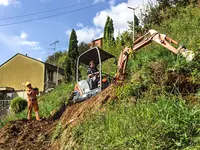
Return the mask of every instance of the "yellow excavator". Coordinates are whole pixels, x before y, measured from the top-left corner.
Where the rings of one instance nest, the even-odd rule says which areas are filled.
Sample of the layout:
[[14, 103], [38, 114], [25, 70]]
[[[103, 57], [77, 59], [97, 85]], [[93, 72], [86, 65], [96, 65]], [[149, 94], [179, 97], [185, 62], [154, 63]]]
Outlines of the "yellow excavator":
[[[75, 85], [73, 97], [73, 102], [80, 102], [91, 97], [100, 93], [103, 89], [107, 87], [114, 82], [115, 84], [119, 81], [123, 81], [125, 77], [125, 74], [127, 65], [129, 58], [129, 56], [132, 52], [137, 51], [154, 41], [172, 52], [176, 54], [180, 54], [184, 57], [185, 57], [187, 61], [192, 61], [196, 54], [192, 51], [187, 49], [176, 41], [170, 38], [164, 34], [161, 34], [156, 31], [152, 29], [151, 29], [144, 35], [140, 37], [135, 41], [134, 40], [134, 44], [133, 48], [125, 47], [123, 51], [121, 53], [118, 60], [117, 67], [117, 71], [116, 76], [111, 79], [111, 77], [106, 74], [105, 75], [102, 71], [102, 62], [112, 58], [116, 58], [113, 55], [108, 53], [109, 52], [104, 51], [97, 47], [90, 49], [79, 56], [77, 62], [76, 74], [76, 78], [77, 84]], [[79, 75], [78, 69], [80, 64], [84, 64], [84, 66], [88, 65], [90, 61], [94, 61], [100, 67], [98, 75], [99, 79], [99, 83], [97, 87], [93, 89], [91, 89], [87, 80], [80, 80], [78, 79]]]

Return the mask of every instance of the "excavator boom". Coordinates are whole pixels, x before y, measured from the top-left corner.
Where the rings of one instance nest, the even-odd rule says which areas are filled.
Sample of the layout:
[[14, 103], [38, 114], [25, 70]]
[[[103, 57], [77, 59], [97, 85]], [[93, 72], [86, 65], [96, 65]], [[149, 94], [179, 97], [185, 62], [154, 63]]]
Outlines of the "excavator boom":
[[[176, 54], [180, 53], [183, 57], [185, 57], [187, 61], [191, 61], [194, 57], [195, 56], [193, 52], [189, 50], [188, 50], [183, 46], [181, 45], [176, 41], [170, 38], [164, 34], [161, 34], [156, 31], [152, 29], [151, 29], [144, 35], [140, 37], [135, 41], [134, 40], [134, 45], [133, 49], [126, 47], [125, 48], [121, 53], [118, 62], [118, 71], [116, 75], [116, 81], [121, 80], [125, 79], [124, 78], [125, 73], [128, 60], [130, 53], [133, 53], [131, 52], [139, 50], [149, 44], [153, 41], [159, 44], [172, 52]], [[178, 46], [178, 48], [176, 48], [174, 45]], [[172, 43], [173, 45], [171, 45]]]

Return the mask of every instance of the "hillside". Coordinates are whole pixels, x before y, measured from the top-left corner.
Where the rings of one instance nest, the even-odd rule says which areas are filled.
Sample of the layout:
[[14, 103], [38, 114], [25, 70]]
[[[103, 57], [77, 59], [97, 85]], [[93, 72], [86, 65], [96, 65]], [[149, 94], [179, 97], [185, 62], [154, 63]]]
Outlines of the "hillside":
[[[135, 53], [130, 59], [128, 66], [128, 76], [123, 86], [116, 88], [116, 97], [114, 103], [113, 103], [106, 107], [108, 111], [101, 113], [98, 112], [88, 119], [84, 120], [80, 125], [72, 129], [65, 129], [63, 134], [58, 138], [57, 142], [62, 143], [60, 147], [63, 149], [67, 148], [70, 149], [198, 149], [200, 141], [199, 125], [200, 121], [199, 92], [200, 83], [199, 78], [200, 76], [198, 59], [192, 62], [186, 62], [186, 60], [180, 56], [174, 54], [162, 47], [154, 43]], [[161, 26], [154, 26], [153, 28], [160, 32], [165, 34], [174, 39], [183, 43], [189, 49], [197, 51], [200, 45], [198, 44], [200, 27], [199, 24], [200, 13], [198, 8], [180, 8], [179, 13], [176, 17], [164, 20]], [[70, 140], [64, 138], [67, 136]]]
[[[99, 95], [80, 103], [64, 105], [67, 104], [73, 84], [63, 85], [51, 93], [42, 97], [40, 103], [42, 116], [47, 117], [42, 121], [37, 123], [33, 121], [29, 123], [25, 120], [12, 121], [0, 129], [0, 149], [26, 149], [28, 148], [35, 149], [94, 149], [178, 149], [195, 150], [200, 148], [200, 108], [199, 104], [200, 100], [199, 94], [200, 90], [200, 71], [198, 58], [191, 62], [188, 62], [180, 56], [174, 54], [160, 46], [153, 43], [137, 52], [131, 56], [128, 66], [126, 81], [121, 86], [114, 85], [110, 86]], [[185, 44], [186, 48], [197, 51], [200, 46], [199, 36], [200, 26], [200, 10], [197, 8], [189, 8], [180, 8], [178, 15], [164, 20], [160, 26], [154, 26], [153, 28], [160, 32], [165, 34], [172, 38]], [[27, 115], [25, 111], [20, 114], [12, 117], [2, 122], [2, 126], [10, 120], [23, 118]], [[54, 117], [55, 112], [60, 112], [60, 110], [64, 111], [60, 117]], [[58, 109], [60, 107], [66, 109]]]

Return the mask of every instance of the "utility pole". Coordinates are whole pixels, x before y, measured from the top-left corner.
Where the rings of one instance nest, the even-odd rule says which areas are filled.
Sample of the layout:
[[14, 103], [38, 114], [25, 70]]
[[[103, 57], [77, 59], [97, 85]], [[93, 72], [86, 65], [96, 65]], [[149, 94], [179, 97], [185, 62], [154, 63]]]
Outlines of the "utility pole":
[[57, 43], [59, 43], [59, 41], [55, 41], [54, 43], [50, 44], [50, 46], [54, 45], [54, 49], [53, 47], [54, 51], [54, 65], [56, 65], [56, 60], [55, 56], [56, 48]]
[[[57, 43], [59, 43], [59, 41], [55, 41], [54, 43], [50, 44], [50, 46], [54, 45], [54, 66], [56, 66], [56, 60], [55, 56], [56, 48]], [[56, 86], [58, 86], [58, 77], [59, 67], [57, 65], [57, 71], [56, 82]]]
[[134, 41], [135, 31], [134, 33], [135, 27], [135, 10], [140, 6], [138, 6], [134, 8], [132, 7], [128, 7], [128, 8], [133, 10], [133, 47], [134, 45]]

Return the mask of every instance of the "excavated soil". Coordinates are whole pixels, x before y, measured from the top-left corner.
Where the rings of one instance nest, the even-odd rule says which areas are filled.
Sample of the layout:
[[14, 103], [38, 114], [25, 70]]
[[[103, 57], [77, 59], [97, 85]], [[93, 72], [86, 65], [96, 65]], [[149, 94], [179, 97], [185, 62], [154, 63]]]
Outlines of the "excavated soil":
[[97, 110], [102, 111], [106, 110], [105, 109], [104, 105], [109, 101], [114, 99], [115, 97], [115, 95], [113, 91], [113, 85], [109, 87], [96, 96], [93, 97], [83, 102], [74, 104], [70, 106], [68, 106], [66, 110], [63, 114], [60, 119], [61, 123], [66, 127], [70, 125], [71, 126], [75, 125], [86, 117], [88, 113], [90, 114], [97, 111]]
[[59, 119], [57, 117], [57, 120], [53, 120], [51, 116], [49, 119], [44, 119], [41, 121], [34, 121], [36, 120], [29, 121], [25, 119], [23, 120], [14, 121], [10, 122], [0, 130], [0, 150], [29, 150], [27, 149], [35, 150], [55, 149], [59, 149], [60, 148], [56, 146], [51, 144], [51, 137], [54, 130], [58, 121], [62, 123], [62, 124], [65, 128], [74, 126], [85, 118], [90, 114], [93, 112], [98, 111], [104, 111], [105, 109], [104, 105], [109, 101], [115, 98], [115, 95], [112, 89], [113, 85], [106, 89], [96, 96], [93, 97], [80, 103], [71, 104], [67, 105], [65, 110]]
[[33, 121], [35, 120], [29, 121], [25, 119], [24, 120], [12, 121], [10, 122], [0, 130], [0, 149], [3, 150], [25, 150], [23, 149], [29, 150], [27, 149], [36, 150], [42, 150], [50, 148], [50, 137], [54, 126], [54, 122], [46, 119], [44, 119], [40, 121]]

